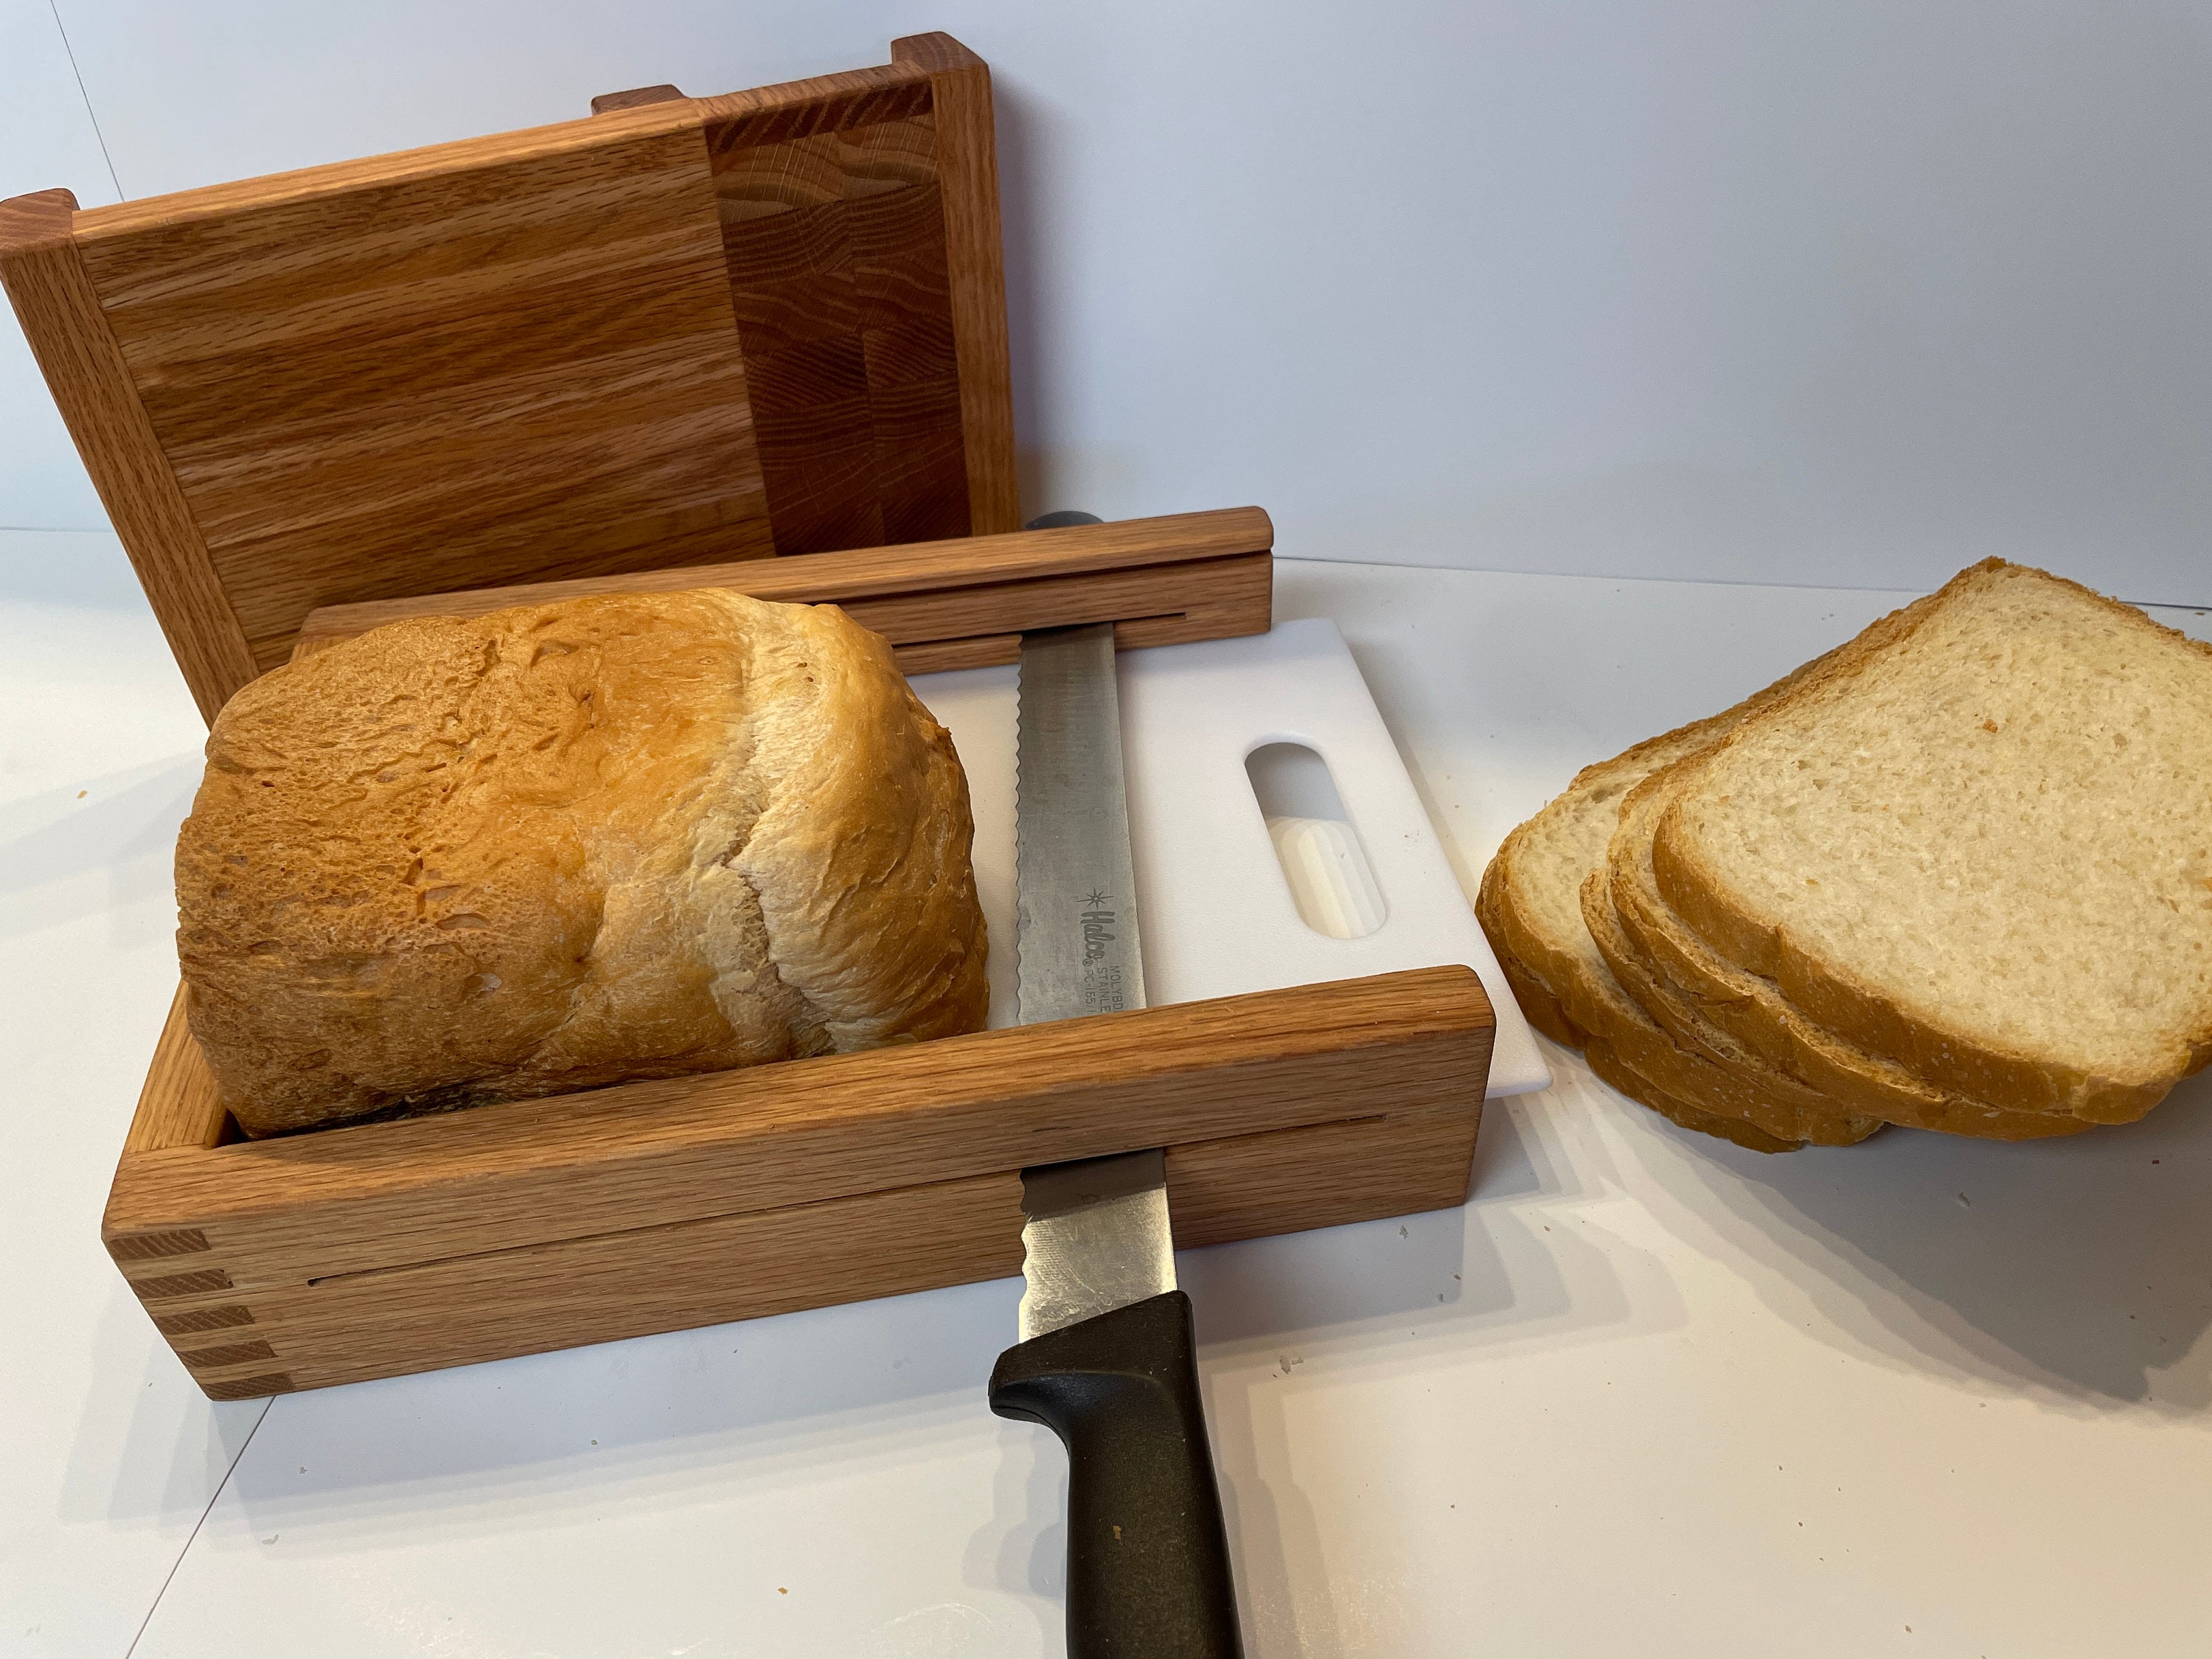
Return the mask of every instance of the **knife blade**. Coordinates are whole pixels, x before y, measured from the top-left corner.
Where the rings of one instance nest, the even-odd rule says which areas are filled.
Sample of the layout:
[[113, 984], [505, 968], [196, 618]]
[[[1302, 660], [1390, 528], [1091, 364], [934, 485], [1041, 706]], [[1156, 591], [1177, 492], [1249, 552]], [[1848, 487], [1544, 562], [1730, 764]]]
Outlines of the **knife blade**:
[[[994, 1412], [1050, 1426], [1066, 1446], [1070, 1462], [1066, 1619], [1070, 1659], [1241, 1659], [1233, 1582], [1197, 1378], [1189, 1297], [1176, 1286], [1162, 1149], [1024, 1170], [1024, 1281], [1017, 1344], [999, 1358], [988, 1390]], [[1024, 1024], [1145, 1006], [1121, 755], [1112, 623], [1025, 633], [1021, 644], [1017, 784], [1018, 1001]]]

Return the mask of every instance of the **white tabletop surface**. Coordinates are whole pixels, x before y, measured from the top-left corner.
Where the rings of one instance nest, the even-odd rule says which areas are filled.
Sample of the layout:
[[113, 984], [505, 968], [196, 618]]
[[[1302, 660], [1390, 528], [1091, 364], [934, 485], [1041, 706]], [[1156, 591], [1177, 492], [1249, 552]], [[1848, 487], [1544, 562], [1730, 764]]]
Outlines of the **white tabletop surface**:
[[[1765, 1158], [1679, 1131], [1614, 1096], [1556, 1048], [1554, 1088], [1489, 1109], [1470, 1200], [1459, 1210], [1184, 1255], [1253, 1659], [1526, 1656], [2196, 1656], [2212, 1626], [2212, 1075], [2184, 1085], [2144, 1123], [2067, 1142], [2004, 1146], [1892, 1130], [1860, 1147]], [[196, 778], [199, 725], [143, 606], [0, 604], [0, 951], [7, 1073], [0, 1438], [0, 1654], [140, 1656], [1005, 1656], [1060, 1653], [1064, 1458], [1047, 1431], [990, 1416], [982, 1382], [1014, 1320], [1010, 1281], [235, 1406], [204, 1402], [125, 1291], [95, 1240], [100, 1202], [173, 979], [167, 850]], [[1495, 842], [1583, 763], [1725, 703], [1860, 628], [1899, 595], [1284, 563], [1278, 615], [1334, 617], [1350, 641], [1469, 890]], [[2164, 614], [2203, 636], [2204, 614]]]

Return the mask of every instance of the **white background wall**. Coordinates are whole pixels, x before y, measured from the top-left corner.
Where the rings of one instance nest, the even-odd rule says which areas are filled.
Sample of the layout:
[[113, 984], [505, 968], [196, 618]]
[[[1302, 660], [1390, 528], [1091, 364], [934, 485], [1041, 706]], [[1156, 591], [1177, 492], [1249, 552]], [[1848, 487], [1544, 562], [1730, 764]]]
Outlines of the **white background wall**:
[[[0, 194], [68, 183], [87, 204], [581, 114], [592, 93], [665, 80], [708, 93], [881, 61], [894, 34], [943, 27], [992, 61], [997, 78], [1017, 394], [1030, 509], [1079, 504], [1111, 516], [1254, 501], [1275, 513], [1285, 553], [1497, 568], [1921, 587], [1990, 552], [2046, 564], [2138, 601], [2212, 602], [2212, 5], [2175, 0], [1534, 0], [1352, 4], [854, 0], [0, 0]], [[0, 326], [0, 526], [98, 526], [103, 520], [18, 338]], [[123, 580], [102, 537], [86, 541], [84, 582]], [[0, 586], [38, 589], [50, 574], [18, 568]]]

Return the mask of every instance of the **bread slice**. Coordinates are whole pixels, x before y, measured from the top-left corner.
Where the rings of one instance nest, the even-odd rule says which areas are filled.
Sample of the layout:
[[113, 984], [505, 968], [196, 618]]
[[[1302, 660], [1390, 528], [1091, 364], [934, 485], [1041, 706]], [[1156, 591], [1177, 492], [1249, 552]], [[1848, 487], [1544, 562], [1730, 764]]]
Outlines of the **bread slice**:
[[[1649, 772], [1708, 744], [1780, 687], [1772, 687], [1723, 714], [1640, 744], [1620, 756], [1583, 769], [1560, 796], [1510, 835], [1486, 872], [1475, 908], [1518, 996], [1523, 980], [1535, 980], [1546, 994], [1522, 1002], [1539, 1027], [1559, 1040], [1603, 1045], [1591, 1063], [1614, 1086], [1686, 1127], [1716, 1133], [1707, 1118], [1749, 1126], [1763, 1151], [1807, 1144], [1849, 1144], [1873, 1132], [1877, 1121], [1850, 1115], [1717, 1030], [1705, 1052], [1677, 1043], [1614, 979], [1582, 917], [1580, 886], [1603, 861], [1620, 798]], [[1619, 1080], [1632, 1075], [1641, 1091]], [[1729, 1133], [1741, 1145], [1755, 1139]]]
[[2063, 1113], [2093, 1123], [2132, 1121], [2212, 1055], [2212, 649], [2069, 581], [1994, 559], [1968, 569], [1900, 620], [1881, 647], [1835, 659], [1743, 722], [1668, 786], [1653, 835], [1654, 878], [1661, 896], [1720, 957], [1771, 981], [1806, 1018], [1955, 1093], [2011, 1110]]
[[[1692, 1087], [1692, 1097], [1745, 1117], [1765, 1133], [1801, 1144], [1850, 1145], [1864, 1139], [1881, 1127], [1881, 1119], [1848, 1113], [1833, 1100], [1791, 1075], [1698, 1015], [1688, 1002], [1650, 971], [1626, 945], [1605, 889], [1604, 872], [1594, 869], [1586, 878], [1580, 901], [1586, 927], [1614, 982], [1651, 1023], [1694, 1063], [1686, 1080], [1715, 1078], [1719, 1086]], [[1751, 1103], [1739, 1106], [1741, 1093], [1747, 1089]]]
[[2006, 1110], [1931, 1085], [1893, 1060], [1875, 1055], [1807, 1018], [1784, 998], [1773, 983], [1736, 966], [1711, 950], [1666, 905], [1651, 875], [1651, 833], [1672, 778], [1664, 769], [1637, 786], [1625, 798], [1603, 876], [1604, 898], [1619, 926], [1619, 948], [1636, 959], [1636, 969], [1615, 972], [1627, 981], [1632, 971], [1648, 974], [1664, 992], [1639, 999], [1679, 1040], [1686, 1036], [1669, 1011], [1686, 1007], [1694, 1019], [1719, 1028], [1791, 1075], [1850, 1108], [1905, 1127], [2008, 1140], [2064, 1135], [2091, 1127], [2080, 1120], [2058, 1115]]
[[1683, 1127], [1723, 1138], [1753, 1151], [1771, 1152], [1796, 1150], [1801, 1142], [1779, 1140], [1743, 1121], [1709, 1111], [1661, 1089], [1618, 1055], [1609, 1044], [1576, 1028], [1550, 990], [1495, 936], [1491, 941], [1506, 981], [1524, 1015], [1542, 1033], [1564, 1045], [1582, 1049], [1592, 1072], [1613, 1089]]
[[1581, 1048], [1589, 1041], [1589, 1035], [1573, 1024], [1563, 1006], [1540, 978], [1526, 967], [1486, 922], [1486, 932], [1491, 933], [1490, 942], [1517, 1005], [1531, 1025], [1543, 1035], [1565, 1047]]
[[1625, 1061], [1603, 1039], [1589, 1038], [1583, 1046], [1584, 1060], [1596, 1076], [1617, 1091], [1644, 1105], [1680, 1127], [1719, 1138], [1751, 1151], [1770, 1153], [1799, 1150], [1803, 1142], [1776, 1139], [1744, 1120], [1711, 1111], [1664, 1091]]

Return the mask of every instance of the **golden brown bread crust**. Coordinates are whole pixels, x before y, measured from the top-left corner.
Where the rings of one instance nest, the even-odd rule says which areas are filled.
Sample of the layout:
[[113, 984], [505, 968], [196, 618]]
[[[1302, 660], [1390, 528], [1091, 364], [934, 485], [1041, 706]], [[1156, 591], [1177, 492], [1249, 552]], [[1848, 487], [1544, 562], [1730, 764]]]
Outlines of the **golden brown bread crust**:
[[1555, 846], [1576, 812], [1601, 807], [1653, 769], [1713, 740], [1827, 659], [1823, 657], [1718, 714], [1639, 743], [1618, 756], [1582, 769], [1561, 794], [1510, 834], [1485, 871], [1474, 908], [1525, 1013], [1547, 1035], [1583, 1048], [1602, 1079], [1683, 1126], [1717, 1134], [1764, 1152], [1806, 1144], [1852, 1145], [1880, 1127], [1871, 1117], [1855, 1115], [1711, 1030], [1702, 1042], [1664, 1028], [1602, 962], [1588, 960], [1595, 946], [1576, 894], [1569, 894], [1580, 951], [1533, 920], [1522, 900], [1547, 845]]
[[1530, 1024], [1557, 1042], [1581, 1049], [1593, 1073], [1615, 1091], [1646, 1106], [1682, 1127], [1720, 1137], [1750, 1150], [1768, 1153], [1797, 1150], [1802, 1142], [1776, 1139], [1747, 1121], [1708, 1111], [1659, 1087], [1616, 1054], [1610, 1044], [1578, 1030], [1551, 993], [1502, 940], [1496, 919], [1505, 899], [1486, 877], [1477, 909], [1489, 908], [1492, 916], [1484, 924], [1510, 989]]
[[178, 843], [179, 944], [193, 1029], [231, 1111], [255, 1134], [927, 1038], [981, 1028], [988, 1006], [985, 928], [974, 892], [966, 783], [949, 738], [907, 689], [884, 641], [830, 606], [783, 605], [706, 589], [670, 595], [619, 595], [391, 625], [264, 676], [234, 696], [215, 721], [205, 779]]
[[1680, 1127], [1717, 1137], [1751, 1151], [1769, 1154], [1797, 1151], [1805, 1143], [1775, 1138], [1747, 1121], [1706, 1110], [1661, 1088], [1625, 1061], [1603, 1039], [1591, 1038], [1583, 1046], [1584, 1057], [1592, 1072], [1602, 1081], [1626, 1096], [1644, 1104]]
[[[1654, 1081], [1662, 1081], [1674, 1097], [1691, 1099], [1747, 1121], [1776, 1139], [1811, 1145], [1846, 1146], [1865, 1139], [1882, 1127], [1881, 1120], [1848, 1108], [1778, 1067], [1689, 1009], [1629, 946], [1600, 869], [1587, 878], [1580, 895], [1587, 927], [1613, 977], [1630, 1000], [1656, 1030], [1635, 1046], [1614, 1037], [1623, 1060]], [[1679, 1049], [1695, 1066], [1678, 1061], [1670, 1068], [1656, 1063], [1655, 1050]], [[1717, 1088], [1689, 1086], [1677, 1077], [1711, 1077], [1723, 1080]]]
[[1495, 888], [1486, 870], [1474, 908], [1515, 1000], [1527, 1021], [1544, 1036], [1565, 1047], [1579, 1048], [1586, 1044], [1589, 1036], [1576, 1026], [1564, 1007], [1543, 981], [1524, 964], [1507, 941], [1499, 916], [1503, 903], [1502, 882]]

